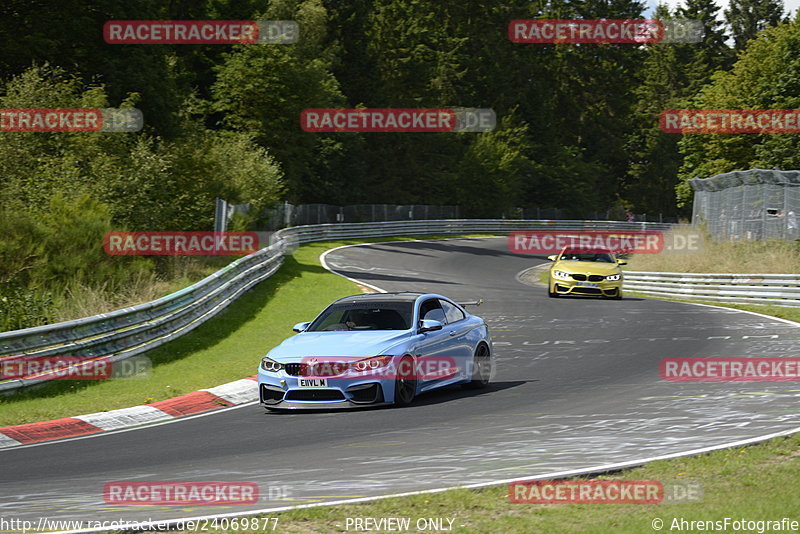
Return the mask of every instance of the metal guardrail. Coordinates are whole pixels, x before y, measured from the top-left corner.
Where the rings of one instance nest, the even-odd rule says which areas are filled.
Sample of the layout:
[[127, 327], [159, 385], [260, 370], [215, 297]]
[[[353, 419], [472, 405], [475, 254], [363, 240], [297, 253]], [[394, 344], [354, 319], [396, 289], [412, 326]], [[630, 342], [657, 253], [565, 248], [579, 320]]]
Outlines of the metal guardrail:
[[700, 299], [701, 300], [747, 303], [776, 304], [784, 306], [800, 306], [800, 275], [792, 274], [761, 274], [689, 273], [630, 271], [624, 271], [624, 289], [657, 296]]
[[275, 235], [289, 244], [300, 244], [309, 242], [350, 238], [387, 237], [402, 235], [459, 234], [506, 234], [514, 231], [531, 230], [666, 230], [675, 225], [668, 223], [657, 223], [613, 221], [553, 220], [497, 219], [451, 219], [445, 220], [411, 221], [396, 221], [361, 223], [341, 223], [299, 226], [279, 230]]
[[[44, 356], [81, 357], [80, 366], [100, 360], [115, 362], [143, 353], [187, 333], [218, 313], [251, 287], [272, 275], [282, 265], [284, 252], [291, 246], [303, 243], [338, 239], [441, 234], [506, 234], [516, 230], [545, 229], [556, 230], [616, 229], [620, 230], [667, 229], [671, 224], [615, 221], [466, 219], [454, 220], [400, 221], [311, 225], [287, 228], [274, 233], [270, 246], [237, 260], [199, 282], [163, 298], [136, 306], [90, 317], [31, 328], [0, 333], [0, 361], [38, 358]], [[0, 392], [7, 392], [49, 380], [46, 374], [0, 382]]]
[[[235, 261], [197, 283], [164, 297], [144, 304], [90, 317], [25, 329], [0, 333], [0, 364], [4, 360], [21, 360], [48, 356], [81, 357], [82, 365], [100, 360], [114, 362], [135, 356], [157, 347], [192, 330], [218, 313], [251, 287], [277, 271], [283, 261], [283, 251], [279, 245], [273, 245]], [[47, 374], [11, 380], [0, 383], [0, 393], [47, 381]]]

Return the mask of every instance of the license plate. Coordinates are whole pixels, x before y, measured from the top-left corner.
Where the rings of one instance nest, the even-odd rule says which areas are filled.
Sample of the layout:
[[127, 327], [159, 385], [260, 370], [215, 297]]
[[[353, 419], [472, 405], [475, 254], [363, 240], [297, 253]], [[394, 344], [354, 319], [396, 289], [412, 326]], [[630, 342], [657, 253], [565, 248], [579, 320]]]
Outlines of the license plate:
[[316, 388], [323, 387], [327, 387], [328, 383], [327, 379], [318, 379], [298, 378], [298, 386], [301, 387]]
[[583, 282], [580, 281], [576, 282], [576, 285], [582, 287], [599, 287], [599, 283], [587, 282]]

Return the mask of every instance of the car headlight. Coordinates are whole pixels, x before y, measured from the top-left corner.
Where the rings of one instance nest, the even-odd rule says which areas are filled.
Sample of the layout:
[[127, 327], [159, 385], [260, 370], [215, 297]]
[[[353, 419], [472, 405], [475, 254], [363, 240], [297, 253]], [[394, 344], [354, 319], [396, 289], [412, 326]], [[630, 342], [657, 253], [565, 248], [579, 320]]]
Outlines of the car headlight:
[[391, 362], [392, 356], [378, 356], [349, 363], [351, 369], [360, 372], [378, 369], [387, 365]]
[[572, 277], [571, 276], [570, 274], [563, 271], [557, 270], [553, 270], [552, 273], [553, 277], [557, 279], [564, 280], [568, 280]]
[[612, 275], [606, 276], [606, 280], [611, 281], [615, 281], [620, 280], [621, 276], [621, 274], [616, 274]]
[[267, 357], [263, 357], [261, 363], [261, 368], [267, 371], [273, 372], [277, 372], [283, 369], [283, 365]]

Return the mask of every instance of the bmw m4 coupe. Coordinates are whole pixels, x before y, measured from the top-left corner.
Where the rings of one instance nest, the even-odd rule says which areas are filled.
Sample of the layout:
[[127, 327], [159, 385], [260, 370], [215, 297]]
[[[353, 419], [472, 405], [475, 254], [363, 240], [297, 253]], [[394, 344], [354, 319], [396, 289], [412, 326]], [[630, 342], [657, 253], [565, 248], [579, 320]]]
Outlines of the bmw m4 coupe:
[[332, 303], [312, 321], [296, 324], [293, 330], [299, 333], [287, 339], [264, 355], [258, 370], [259, 395], [261, 404], [270, 409], [317, 409], [346, 408], [386, 404], [409, 405], [420, 393], [455, 384], [478, 388], [488, 385], [494, 369], [492, 343], [488, 328], [483, 319], [468, 312], [463, 305], [438, 294], [404, 293], [373, 293], [342, 298]]
[[622, 288], [623, 276], [619, 265], [625, 265], [626, 261], [617, 259], [612, 253], [589, 253], [570, 251], [565, 249], [558, 255], [552, 255], [547, 258], [553, 262], [549, 270], [548, 291], [548, 297], [557, 297], [563, 295], [591, 295], [617, 299], [622, 299]]

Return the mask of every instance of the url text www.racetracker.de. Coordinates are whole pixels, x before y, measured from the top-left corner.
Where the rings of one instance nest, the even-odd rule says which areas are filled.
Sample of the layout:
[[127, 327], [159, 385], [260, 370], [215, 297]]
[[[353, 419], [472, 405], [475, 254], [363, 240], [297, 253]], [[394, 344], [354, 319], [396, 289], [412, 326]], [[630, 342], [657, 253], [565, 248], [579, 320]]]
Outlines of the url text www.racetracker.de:
[[24, 534], [42, 532], [86, 530], [111, 531], [165, 531], [172, 530], [198, 532], [217, 530], [238, 531], [269, 530], [275, 531], [278, 526], [278, 517], [272, 517], [212, 518], [178, 521], [160, 521], [149, 519], [145, 521], [111, 520], [58, 520], [42, 517], [37, 521], [0, 517], [0, 532], [20, 532]]
[[718, 532], [756, 533], [761, 534], [772, 532], [797, 532], [800, 528], [800, 521], [785, 517], [778, 519], [754, 519], [725, 517], [721, 519], [709, 520], [689, 520], [682, 517], [676, 517], [665, 519], [656, 516], [651, 522], [652, 530], [658, 532], [695, 532], [699, 531]]

